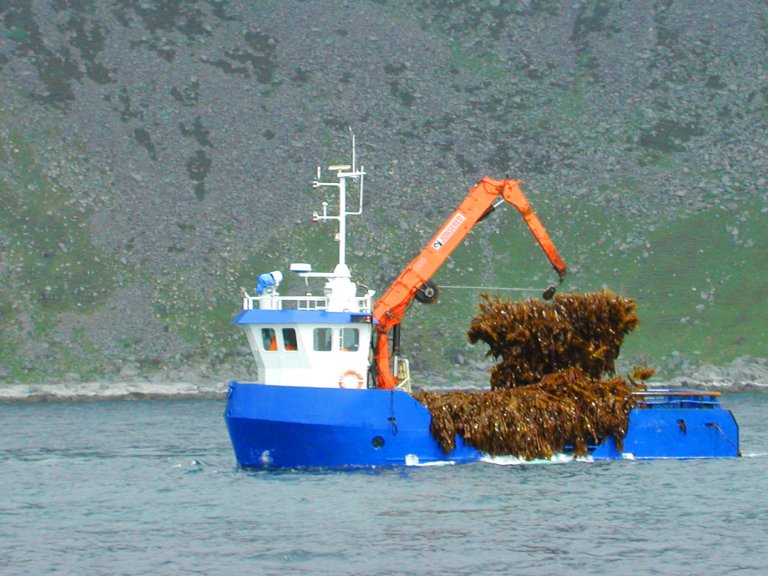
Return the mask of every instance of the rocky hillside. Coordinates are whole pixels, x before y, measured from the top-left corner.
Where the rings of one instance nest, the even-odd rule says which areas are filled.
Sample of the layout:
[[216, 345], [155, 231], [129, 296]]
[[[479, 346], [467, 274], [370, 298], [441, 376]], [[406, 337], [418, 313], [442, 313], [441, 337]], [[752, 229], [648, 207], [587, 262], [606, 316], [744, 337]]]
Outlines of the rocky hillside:
[[[768, 163], [768, 9], [762, 0], [559, 1], [235, 0], [5, 0], [0, 8], [0, 378], [6, 382], [117, 377], [224, 379], [250, 370], [244, 343], [227, 322], [239, 305], [239, 286], [251, 286], [256, 274], [304, 258], [324, 261], [332, 254], [304, 247], [306, 239], [327, 238], [303, 226], [321, 200], [307, 187], [317, 166], [347, 159], [351, 125], [369, 176], [366, 220], [355, 224], [354, 270], [380, 292], [482, 175], [519, 178], [573, 271], [565, 290], [612, 288], [638, 300], [651, 320], [631, 354], [679, 368], [697, 359], [721, 363], [765, 356], [765, 230]], [[412, 346], [426, 369], [482, 357], [462, 343], [477, 295], [469, 295], [433, 314], [414, 312]], [[451, 269], [463, 279], [482, 269], [482, 285], [546, 285], [547, 269], [526, 238], [514, 241], [529, 253], [500, 260], [499, 229], [477, 235]], [[425, 346], [422, 340], [437, 328], [446, 333], [447, 345]], [[516, 277], [517, 258], [530, 259], [537, 276]], [[502, 234], [519, 234], [516, 222], [502, 225]]]

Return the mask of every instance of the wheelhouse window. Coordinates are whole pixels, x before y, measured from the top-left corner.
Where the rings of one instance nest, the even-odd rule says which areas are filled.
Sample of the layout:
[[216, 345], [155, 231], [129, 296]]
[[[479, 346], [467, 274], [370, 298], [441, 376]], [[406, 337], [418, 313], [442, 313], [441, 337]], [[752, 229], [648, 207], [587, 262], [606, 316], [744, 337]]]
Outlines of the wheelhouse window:
[[287, 351], [298, 351], [298, 345], [296, 331], [294, 328], [283, 328], [282, 332], [284, 348]]
[[330, 351], [332, 348], [332, 328], [315, 328], [313, 332], [313, 347], [315, 351]]
[[357, 351], [359, 348], [359, 329], [355, 328], [342, 328], [340, 331], [340, 350], [345, 351]]
[[277, 344], [275, 330], [271, 328], [262, 328], [261, 332], [263, 349], [269, 351], [273, 351], [277, 350]]

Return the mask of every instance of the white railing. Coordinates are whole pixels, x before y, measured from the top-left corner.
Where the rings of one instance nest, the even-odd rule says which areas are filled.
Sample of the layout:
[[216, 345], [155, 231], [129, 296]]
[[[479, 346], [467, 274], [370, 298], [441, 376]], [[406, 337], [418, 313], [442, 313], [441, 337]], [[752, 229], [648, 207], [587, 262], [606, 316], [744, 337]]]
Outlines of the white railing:
[[[327, 310], [330, 298], [323, 296], [278, 296], [274, 295], [256, 296], [250, 296], [244, 292], [243, 301], [243, 310], [261, 309], [282, 310], [300, 310], [304, 311]], [[350, 309], [344, 311], [369, 313], [372, 309], [372, 301], [370, 296], [352, 298]]]

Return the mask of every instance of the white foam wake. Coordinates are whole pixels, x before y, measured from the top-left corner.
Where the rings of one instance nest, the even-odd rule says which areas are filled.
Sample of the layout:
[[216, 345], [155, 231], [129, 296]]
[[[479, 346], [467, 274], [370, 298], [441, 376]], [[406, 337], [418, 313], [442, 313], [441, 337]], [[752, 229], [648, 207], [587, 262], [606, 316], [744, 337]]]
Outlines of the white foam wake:
[[537, 464], [567, 463], [576, 461], [579, 462], [594, 462], [591, 456], [578, 457], [568, 454], [556, 454], [548, 459], [541, 459], [527, 460], [514, 456], [492, 456], [486, 455], [480, 460], [483, 462], [504, 466], [528, 465]]

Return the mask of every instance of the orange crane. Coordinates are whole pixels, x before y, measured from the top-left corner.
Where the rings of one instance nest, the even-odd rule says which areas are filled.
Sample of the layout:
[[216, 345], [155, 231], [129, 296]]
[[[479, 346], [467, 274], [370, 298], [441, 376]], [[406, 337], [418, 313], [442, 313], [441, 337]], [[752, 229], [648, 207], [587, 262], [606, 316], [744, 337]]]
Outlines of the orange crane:
[[[566, 266], [545, 229], [531, 207], [519, 185], [520, 180], [495, 180], [485, 176], [469, 191], [468, 195], [435, 235], [394, 281], [383, 295], [374, 304], [373, 315], [377, 322], [374, 344], [376, 384], [378, 388], [393, 389], [398, 383], [398, 379], [392, 372], [389, 338], [390, 332], [394, 332], [394, 350], [396, 355], [399, 347], [399, 326], [407, 308], [414, 298], [425, 303], [433, 303], [437, 298], [437, 286], [430, 280], [475, 225], [505, 201], [516, 207], [520, 213], [562, 281], [566, 273]], [[554, 288], [550, 288], [544, 295], [551, 298], [554, 293]], [[497, 200], [500, 194], [503, 200]]]

